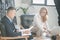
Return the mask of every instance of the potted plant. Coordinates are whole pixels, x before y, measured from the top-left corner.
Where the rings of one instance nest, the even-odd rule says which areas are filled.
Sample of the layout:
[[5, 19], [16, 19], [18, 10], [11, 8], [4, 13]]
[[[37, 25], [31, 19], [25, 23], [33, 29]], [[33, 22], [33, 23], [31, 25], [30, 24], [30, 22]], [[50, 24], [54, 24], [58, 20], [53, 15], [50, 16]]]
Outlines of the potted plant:
[[28, 8], [19, 7], [22, 9], [22, 10], [24, 14], [26, 14], [28, 9]]

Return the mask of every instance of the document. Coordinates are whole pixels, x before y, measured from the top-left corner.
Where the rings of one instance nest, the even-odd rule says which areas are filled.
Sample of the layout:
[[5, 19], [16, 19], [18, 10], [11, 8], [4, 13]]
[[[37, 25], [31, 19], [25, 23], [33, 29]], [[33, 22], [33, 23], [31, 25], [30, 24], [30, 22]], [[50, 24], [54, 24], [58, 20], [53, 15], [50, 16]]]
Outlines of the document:
[[34, 27], [32, 26], [28, 29], [30, 30]]
[[20, 30], [22, 34], [22, 36], [31, 35], [31, 30], [33, 27], [34, 26], [29, 27], [31, 28], [25, 29]]

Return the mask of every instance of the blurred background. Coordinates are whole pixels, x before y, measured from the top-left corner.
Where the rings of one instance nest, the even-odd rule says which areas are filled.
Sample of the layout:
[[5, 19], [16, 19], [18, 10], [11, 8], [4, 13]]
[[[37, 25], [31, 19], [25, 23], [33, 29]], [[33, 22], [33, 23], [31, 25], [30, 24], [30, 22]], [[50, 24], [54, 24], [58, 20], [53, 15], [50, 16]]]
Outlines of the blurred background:
[[54, 1], [55, 0], [0, 0], [0, 21], [1, 19], [6, 13], [7, 8], [11, 6], [15, 7], [17, 11], [16, 13], [16, 17], [17, 21], [16, 19], [17, 22], [16, 22], [19, 26], [21, 24], [21, 20], [20, 16], [25, 14], [24, 13], [22, 10], [21, 8], [20, 10], [20, 7], [24, 8], [28, 8], [26, 14], [27, 15], [34, 15], [38, 13], [39, 13], [39, 9], [42, 7], [46, 7], [48, 11], [48, 22], [50, 26], [59, 26], [58, 21], [59, 20], [58, 17], [59, 16], [57, 11], [56, 8]]

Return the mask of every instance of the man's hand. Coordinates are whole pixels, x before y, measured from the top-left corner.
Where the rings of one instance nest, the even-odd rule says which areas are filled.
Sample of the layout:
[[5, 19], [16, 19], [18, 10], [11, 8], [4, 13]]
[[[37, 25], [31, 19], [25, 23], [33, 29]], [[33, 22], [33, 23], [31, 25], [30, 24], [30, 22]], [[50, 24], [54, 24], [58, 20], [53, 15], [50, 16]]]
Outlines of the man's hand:
[[30, 32], [30, 30], [27, 30], [22, 33], [26, 34], [29, 34]]
[[18, 30], [16, 30], [16, 32], [21, 32]]

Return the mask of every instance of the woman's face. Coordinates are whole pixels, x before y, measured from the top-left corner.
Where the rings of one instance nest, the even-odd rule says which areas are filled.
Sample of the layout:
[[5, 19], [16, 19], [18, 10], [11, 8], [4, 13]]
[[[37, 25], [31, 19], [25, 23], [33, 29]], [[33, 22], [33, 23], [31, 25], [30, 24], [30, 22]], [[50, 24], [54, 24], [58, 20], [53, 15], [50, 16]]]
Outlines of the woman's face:
[[40, 14], [42, 17], [47, 15], [47, 11], [46, 10], [42, 10], [41, 9]]

